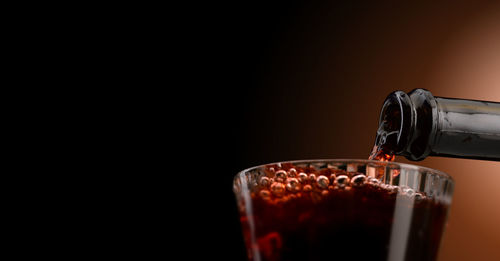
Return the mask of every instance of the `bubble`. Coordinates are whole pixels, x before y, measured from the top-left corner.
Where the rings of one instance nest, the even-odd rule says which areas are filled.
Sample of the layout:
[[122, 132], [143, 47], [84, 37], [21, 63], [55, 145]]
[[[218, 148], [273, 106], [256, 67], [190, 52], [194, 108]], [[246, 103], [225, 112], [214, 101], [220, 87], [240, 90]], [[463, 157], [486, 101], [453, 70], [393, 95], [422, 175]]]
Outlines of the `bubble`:
[[380, 180], [379, 180], [376, 178], [371, 177], [367, 179], [367, 183], [371, 184], [372, 185], [378, 185], [380, 184]]
[[270, 167], [269, 170], [272, 174], [273, 173], [275, 172], [275, 169], [272, 167]]
[[316, 181], [316, 175], [311, 173], [311, 175], [310, 173], [308, 179], [309, 177], [309, 181], [314, 182]]
[[383, 183], [382, 183], [378, 185], [379, 188], [388, 190], [391, 185]]
[[285, 185], [283, 183], [277, 182], [273, 182], [271, 186], [271, 190], [273, 194], [274, 195], [278, 197], [284, 196], [283, 195], [285, 191]]
[[351, 185], [354, 187], [359, 187], [363, 186], [366, 180], [366, 176], [362, 174], [354, 176], [351, 180]]
[[303, 187], [303, 191], [306, 192], [310, 192], [312, 189], [311, 185], [306, 185]]
[[287, 181], [287, 183], [294, 184], [294, 185], [298, 185], [299, 183], [299, 182], [297, 178], [288, 178]]
[[329, 191], [328, 190], [324, 190], [320, 193], [324, 196], [325, 196], [329, 194]]
[[335, 174], [331, 174], [329, 177], [330, 183], [334, 184], [333, 183], [335, 182], [336, 176]]
[[295, 178], [288, 178], [287, 180], [287, 184], [286, 186], [287, 190], [292, 191], [290, 192], [295, 192], [300, 191], [300, 185], [299, 181]]
[[415, 194], [415, 191], [412, 189], [408, 187], [404, 187], [403, 189], [402, 187], [402, 192], [403, 194], [408, 196], [411, 197]]
[[263, 190], [260, 191], [259, 194], [263, 199], [269, 199], [269, 198], [271, 194], [268, 190], [263, 189]]
[[282, 170], [280, 170], [275, 173], [275, 180], [279, 182], [284, 182], [286, 180], [287, 176], [287, 175], [286, 171]]
[[317, 179], [316, 181], [318, 186], [323, 189], [326, 189], [327, 188], [329, 184], [329, 180], [326, 176], [320, 175]]
[[425, 197], [424, 195], [418, 192], [416, 192], [413, 197], [415, 199], [413, 200], [419, 201], [423, 200]]
[[261, 178], [259, 184], [260, 182], [260, 185], [268, 187], [266, 186], [269, 186], [271, 183], [271, 179], [267, 177], [266, 178], [265, 176]]
[[288, 174], [289, 177], [294, 178], [297, 176], [297, 170], [294, 168], [290, 168]]
[[298, 178], [300, 182], [305, 183], [307, 181], [308, 177], [306, 173], [301, 172], [300, 174], [299, 172]]
[[399, 187], [394, 185], [388, 184], [387, 184], [386, 188], [389, 192], [390, 193], [397, 193], [399, 188], [397, 188]]
[[366, 175], [363, 173], [355, 171], [350, 171], [352, 172], [347, 172], [346, 175], [351, 178], [358, 175]]
[[339, 175], [336, 179], [336, 183], [339, 188], [344, 188], [349, 182], [349, 177], [345, 175]]

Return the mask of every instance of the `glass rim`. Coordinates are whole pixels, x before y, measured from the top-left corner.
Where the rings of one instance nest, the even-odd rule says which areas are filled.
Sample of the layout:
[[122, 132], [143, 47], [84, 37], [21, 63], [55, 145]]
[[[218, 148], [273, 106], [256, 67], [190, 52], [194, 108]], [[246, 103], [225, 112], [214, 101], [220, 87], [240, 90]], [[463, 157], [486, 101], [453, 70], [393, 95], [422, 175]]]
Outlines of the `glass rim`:
[[427, 171], [433, 174], [446, 178], [454, 184], [455, 182], [453, 178], [448, 174], [442, 171], [427, 167], [412, 164], [397, 162], [391, 162], [374, 160], [360, 159], [303, 159], [301, 160], [290, 160], [274, 162], [259, 165], [247, 168], [239, 172], [235, 175], [235, 179], [253, 170], [264, 167], [269, 165], [278, 164], [290, 163], [294, 164], [315, 163], [327, 163], [331, 162], [346, 163], [372, 163], [385, 166], [390, 165], [395, 165], [406, 168], [413, 169], [422, 170]]

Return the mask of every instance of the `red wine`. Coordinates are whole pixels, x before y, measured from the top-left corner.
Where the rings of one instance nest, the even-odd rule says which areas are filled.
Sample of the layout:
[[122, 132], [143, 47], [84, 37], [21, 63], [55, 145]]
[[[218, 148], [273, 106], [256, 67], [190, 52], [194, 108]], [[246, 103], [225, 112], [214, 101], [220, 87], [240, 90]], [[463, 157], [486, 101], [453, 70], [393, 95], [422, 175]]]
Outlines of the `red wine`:
[[407, 260], [435, 260], [438, 252], [439, 245], [447, 214], [448, 204], [436, 200], [422, 192], [417, 192], [408, 187], [383, 184], [376, 178], [366, 176], [362, 173], [345, 169], [305, 167], [301, 167], [290, 164], [267, 165], [264, 174], [260, 177], [251, 193], [251, 212], [242, 207], [241, 220], [250, 260], [274, 261], [315, 260], [388, 260], [398, 256]]

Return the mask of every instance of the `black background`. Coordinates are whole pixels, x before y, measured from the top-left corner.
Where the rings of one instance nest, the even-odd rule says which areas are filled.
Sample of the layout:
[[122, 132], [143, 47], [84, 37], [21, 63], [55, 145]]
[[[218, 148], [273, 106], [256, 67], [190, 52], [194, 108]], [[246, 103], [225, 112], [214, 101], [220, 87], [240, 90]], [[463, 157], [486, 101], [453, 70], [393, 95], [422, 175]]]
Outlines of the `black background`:
[[[203, 255], [221, 260], [245, 260], [245, 250], [234, 196], [232, 190], [232, 179], [237, 172], [251, 166], [284, 160], [339, 157], [366, 158], [370, 150], [378, 116], [378, 107], [372, 109], [369, 119], [353, 119], [348, 110], [364, 106], [361, 101], [367, 97], [347, 96], [341, 90], [355, 83], [360, 90], [370, 87], [357, 77], [355, 67], [365, 63], [356, 61], [369, 52], [364, 45], [373, 37], [378, 37], [377, 33], [369, 31], [362, 35], [358, 34], [375, 4], [328, 3], [310, 4], [298, 2], [254, 4], [249, 2], [223, 7], [211, 17], [208, 27], [202, 36], [205, 56], [201, 65], [202, 75], [198, 92], [202, 94], [192, 101], [197, 106], [196, 124], [192, 125], [192, 137], [198, 145], [186, 152], [205, 159], [207, 173], [197, 173], [203, 181], [201, 188], [210, 192], [209, 197], [192, 195], [195, 199], [195, 218], [191, 221], [196, 229], [187, 237], [184, 245], [193, 245], [203, 246]], [[325, 140], [339, 132], [331, 130], [337, 123], [336, 117], [357, 129], [364, 127], [366, 120], [370, 123], [362, 142], [363, 150], [347, 149], [346, 153], [332, 147], [335, 139]], [[358, 143], [359, 138], [350, 135], [348, 131], [340, 135], [347, 135], [349, 140]], [[377, 102], [381, 103], [388, 92], [381, 91]], [[346, 107], [344, 99], [352, 100]], [[183, 208], [191, 208], [190, 203]]]

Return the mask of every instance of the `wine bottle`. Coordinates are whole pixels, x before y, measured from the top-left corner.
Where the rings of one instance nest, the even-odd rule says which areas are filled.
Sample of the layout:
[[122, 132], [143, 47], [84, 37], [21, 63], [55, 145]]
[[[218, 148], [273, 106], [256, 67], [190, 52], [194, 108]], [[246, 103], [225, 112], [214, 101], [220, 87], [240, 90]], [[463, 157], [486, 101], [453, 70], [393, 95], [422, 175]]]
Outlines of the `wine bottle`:
[[408, 93], [401, 91], [396, 91], [388, 95], [382, 107], [374, 149], [370, 158], [381, 159], [383, 154], [388, 159], [387, 155], [400, 155], [414, 161], [422, 160], [429, 156], [455, 157], [460, 158], [500, 161], [500, 102], [460, 99], [439, 97], [435, 97], [426, 89], [416, 89]]

